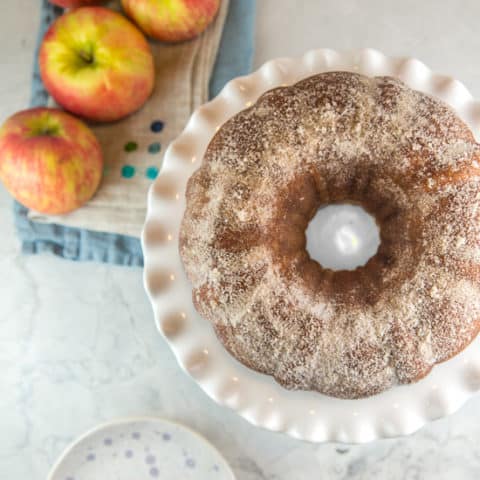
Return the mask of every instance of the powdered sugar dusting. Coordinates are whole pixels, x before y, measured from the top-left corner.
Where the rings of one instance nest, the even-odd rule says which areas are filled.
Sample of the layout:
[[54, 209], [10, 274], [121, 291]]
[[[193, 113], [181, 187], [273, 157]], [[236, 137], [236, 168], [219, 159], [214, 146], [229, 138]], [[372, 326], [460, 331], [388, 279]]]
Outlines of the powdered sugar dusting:
[[[213, 324], [225, 347], [247, 366], [273, 376], [288, 388], [309, 389], [340, 397], [353, 398], [371, 395], [398, 383], [410, 383], [426, 375], [433, 365], [459, 352], [475, 337], [480, 327], [480, 194], [480, 150], [467, 126], [444, 104], [389, 77], [371, 78], [344, 72], [316, 75], [291, 87], [279, 88], [264, 94], [253, 107], [238, 114], [224, 125], [211, 142], [200, 169], [190, 179], [180, 241], [180, 252], [193, 288], [193, 298], [198, 311]], [[309, 258], [305, 248], [305, 229], [319, 206], [336, 202], [359, 203], [376, 218], [381, 230], [381, 244], [377, 253], [365, 266], [353, 271], [328, 271]]]

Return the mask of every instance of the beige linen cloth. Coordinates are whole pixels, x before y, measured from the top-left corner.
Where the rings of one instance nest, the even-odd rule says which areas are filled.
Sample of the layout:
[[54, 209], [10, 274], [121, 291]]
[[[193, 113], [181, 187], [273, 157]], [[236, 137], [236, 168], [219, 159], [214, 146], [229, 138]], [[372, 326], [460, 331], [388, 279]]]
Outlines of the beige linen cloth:
[[104, 152], [105, 168], [102, 184], [93, 199], [84, 206], [70, 214], [59, 216], [46, 216], [30, 210], [28, 215], [31, 220], [59, 224], [92, 230], [115, 233], [139, 237], [145, 220], [147, 192], [155, 174], [161, 167], [163, 154], [167, 146], [184, 128], [192, 112], [208, 99], [208, 88], [228, 8], [228, 0], [222, 0], [219, 12], [215, 20], [201, 36], [192, 41], [171, 45], [150, 41], [155, 60], [156, 80], [154, 92], [142, 109], [127, 118], [114, 123], [91, 126], [100, 142]]

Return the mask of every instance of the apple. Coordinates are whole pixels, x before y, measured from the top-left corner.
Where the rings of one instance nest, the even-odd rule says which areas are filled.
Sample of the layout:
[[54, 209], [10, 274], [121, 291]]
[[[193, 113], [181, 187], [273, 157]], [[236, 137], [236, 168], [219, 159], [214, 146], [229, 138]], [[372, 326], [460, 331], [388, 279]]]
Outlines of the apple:
[[203, 32], [212, 21], [217, 13], [220, 4], [220, 0], [122, 0], [122, 5], [125, 11], [146, 34], [156, 39], [167, 42], [177, 42], [191, 39]]
[[9, 118], [0, 129], [0, 179], [11, 194], [21, 203], [27, 207], [42, 213], [54, 215], [66, 213], [78, 208], [92, 197], [98, 188], [103, 173], [103, 157], [101, 148], [94, 134], [83, 122], [63, 111], [42, 107], [19, 112]]
[[103, 3], [106, 1], [104, 0], [49, 0], [50, 2], [51, 3], [60, 6], [64, 8], [75, 8], [88, 5], [92, 5], [96, 4]]
[[87, 119], [101, 122], [118, 120], [138, 110], [150, 96], [154, 86], [154, 60], [149, 46], [143, 34], [128, 20], [120, 14], [104, 7], [84, 7], [68, 12], [55, 21], [45, 35], [40, 50], [40, 73], [45, 86], [56, 102], [67, 110]]

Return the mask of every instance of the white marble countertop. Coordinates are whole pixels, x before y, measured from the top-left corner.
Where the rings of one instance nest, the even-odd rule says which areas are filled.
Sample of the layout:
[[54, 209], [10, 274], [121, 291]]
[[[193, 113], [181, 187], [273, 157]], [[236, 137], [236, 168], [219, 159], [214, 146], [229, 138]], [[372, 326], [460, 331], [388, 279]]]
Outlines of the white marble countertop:
[[[12, 224], [10, 198], [0, 186], [0, 217], [3, 222], [0, 246], [0, 479], [43, 479], [52, 463], [68, 443], [84, 431], [102, 421], [124, 415], [158, 415], [177, 420], [197, 429], [219, 447], [231, 464], [240, 480], [279, 480], [340, 479], [471, 480], [480, 478], [480, 398], [471, 401], [456, 415], [433, 423], [410, 437], [383, 441], [361, 446], [312, 445], [254, 428], [233, 413], [212, 403], [180, 369], [155, 328], [149, 303], [143, 291], [141, 270], [93, 264], [75, 264], [48, 256], [26, 257], [20, 255]], [[466, 83], [474, 95], [480, 96], [480, 71], [478, 60], [480, 49], [480, 3], [476, 0], [302, 0], [258, 0], [256, 66], [273, 57], [300, 54], [312, 47], [350, 48], [364, 46], [375, 47], [389, 54], [417, 56], [436, 70], [454, 75]], [[26, 106], [28, 101], [30, 64], [36, 36], [38, 2], [30, 0], [3, 1], [0, 22], [0, 120]]]

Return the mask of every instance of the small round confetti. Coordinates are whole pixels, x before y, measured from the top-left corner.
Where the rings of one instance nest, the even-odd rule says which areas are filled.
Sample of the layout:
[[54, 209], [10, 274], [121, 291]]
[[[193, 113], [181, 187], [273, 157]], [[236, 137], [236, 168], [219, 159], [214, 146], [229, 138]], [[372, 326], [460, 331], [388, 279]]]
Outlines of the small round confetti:
[[104, 441], [104, 445], [109, 446], [111, 446], [113, 442], [111, 438], [105, 438]]
[[161, 147], [160, 143], [156, 142], [153, 143], [148, 146], [148, 152], [151, 154], [156, 154], [160, 152], [161, 148]]
[[138, 146], [138, 144], [137, 143], [133, 141], [130, 141], [125, 144], [124, 149], [127, 152], [132, 152], [137, 150]]
[[151, 131], [155, 133], [158, 133], [162, 131], [164, 127], [164, 122], [160, 121], [161, 120], [156, 120], [151, 123]]
[[148, 455], [145, 460], [146, 463], [150, 465], [154, 464], [156, 461], [156, 457], [152, 455]]
[[141, 436], [139, 432], [135, 432], [133, 433], [132, 434], [132, 438], [137, 439], [139, 439]]
[[86, 460], [92, 462], [90, 461], [94, 461], [96, 458], [95, 454], [91, 453], [87, 455]]
[[126, 178], [132, 178], [135, 174], [135, 167], [134, 167], [130, 165], [124, 165], [122, 168], [121, 172], [123, 177]]
[[162, 437], [164, 441], [170, 441], [171, 439], [171, 435], [168, 433], [163, 433]]
[[186, 461], [186, 466], [190, 468], [194, 468], [196, 464], [195, 462], [192, 458], [188, 458]]
[[127, 450], [125, 453], [125, 457], [128, 458], [132, 458], [133, 456], [133, 451], [131, 450]]
[[159, 173], [159, 169], [158, 168], [154, 166], [151, 166], [147, 168], [145, 174], [148, 179], [155, 180], [157, 177]]
[[152, 467], [149, 472], [152, 477], [158, 477], [159, 473], [159, 471], [156, 467]]

